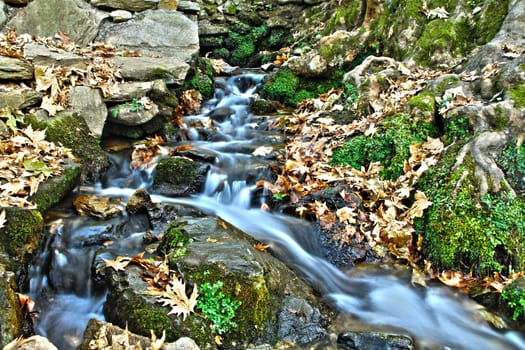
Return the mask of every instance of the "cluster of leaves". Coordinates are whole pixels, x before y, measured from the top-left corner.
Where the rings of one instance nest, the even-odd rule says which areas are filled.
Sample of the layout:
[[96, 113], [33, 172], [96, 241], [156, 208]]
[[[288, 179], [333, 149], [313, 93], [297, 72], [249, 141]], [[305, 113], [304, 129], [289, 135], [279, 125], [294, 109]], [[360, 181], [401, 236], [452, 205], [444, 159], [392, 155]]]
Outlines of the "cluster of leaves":
[[36, 193], [40, 185], [50, 177], [58, 175], [62, 172], [62, 166], [66, 158], [74, 158], [69, 150], [46, 140], [45, 130], [35, 130], [30, 126], [20, 130], [17, 126], [17, 116], [10, 111], [4, 110], [0, 112], [0, 118], [4, 119], [11, 130], [11, 136], [0, 139], [0, 207], [15, 206], [29, 208], [35, 208], [36, 204], [28, 199]]
[[220, 334], [225, 333], [231, 329], [237, 327], [237, 324], [233, 320], [241, 303], [240, 301], [232, 300], [230, 296], [226, 296], [221, 290], [223, 283], [222, 281], [218, 281], [214, 283], [205, 282], [201, 286], [201, 291], [202, 297], [197, 302], [197, 307], [208, 320], [212, 321], [214, 329]]
[[118, 90], [118, 84], [122, 79], [118, 68], [110, 63], [109, 58], [119, 54], [134, 54], [130, 53], [117, 52], [116, 48], [110, 44], [104, 43], [94, 43], [81, 49], [63, 33], [58, 33], [55, 38], [33, 38], [27, 35], [18, 36], [14, 30], [10, 30], [5, 34], [0, 34], [0, 53], [5, 56], [16, 57], [23, 57], [22, 53], [24, 45], [32, 42], [79, 55], [86, 63], [86, 68], [80, 68], [60, 66], [35, 66], [35, 90], [47, 93], [42, 100], [41, 108], [45, 109], [50, 115], [54, 115], [59, 111], [63, 110], [67, 105], [69, 92], [72, 87], [82, 85], [99, 88], [105, 97]]
[[[430, 204], [425, 195], [414, 188], [417, 181], [428, 168], [436, 163], [443, 146], [440, 140], [429, 138], [424, 142], [408, 146], [410, 155], [403, 165], [403, 174], [394, 181], [382, 179], [380, 174], [383, 169], [377, 162], [370, 162], [367, 168], [355, 168], [331, 164], [332, 150], [340, 145], [351, 136], [374, 133], [376, 124], [382, 116], [374, 114], [344, 125], [336, 124], [333, 118], [327, 117], [327, 112], [341, 110], [342, 106], [338, 105], [343, 94], [343, 90], [333, 90], [312, 101], [305, 101], [293, 115], [282, 118], [279, 122], [292, 137], [287, 145], [283, 168], [275, 183], [259, 182], [275, 194], [286, 195], [292, 203], [297, 203], [308, 195], [338, 183], [347, 183], [369, 211], [367, 213], [353, 206], [349, 199], [347, 207], [337, 208], [330, 208], [326, 203], [318, 201], [297, 208], [299, 215], [309, 211], [318, 218], [323, 228], [337, 231], [335, 237], [343, 244], [351, 244], [364, 241], [382, 256], [393, 254], [399, 258], [412, 260], [412, 254], [418, 247], [413, 247], [413, 218], [420, 217]], [[350, 196], [346, 193], [342, 193], [343, 199], [347, 200]]]
[[[127, 327], [119, 334], [115, 334], [115, 329], [111, 329], [107, 324], [102, 324], [97, 330], [93, 337], [89, 342], [88, 346], [90, 350], [109, 350], [117, 348], [123, 350], [142, 350], [143, 348], [140, 341], [130, 332]], [[165, 342], [166, 334], [164, 330], [162, 337], [159, 340], [152, 329], [150, 341], [145, 350], [160, 350], [165, 348]]]
[[105, 264], [106, 268], [112, 268], [116, 271], [122, 271], [130, 264], [134, 264], [143, 268], [143, 278], [148, 284], [148, 290], [145, 294], [155, 296], [158, 302], [171, 308], [168, 314], [182, 315], [183, 319], [193, 312], [197, 302], [198, 294], [197, 286], [195, 284], [190, 297], [186, 293], [186, 286], [184, 281], [180, 279], [177, 273], [169, 268], [168, 260], [160, 261], [147, 259], [143, 259], [144, 251], [133, 257], [127, 257], [119, 256], [112, 260], [105, 260]]

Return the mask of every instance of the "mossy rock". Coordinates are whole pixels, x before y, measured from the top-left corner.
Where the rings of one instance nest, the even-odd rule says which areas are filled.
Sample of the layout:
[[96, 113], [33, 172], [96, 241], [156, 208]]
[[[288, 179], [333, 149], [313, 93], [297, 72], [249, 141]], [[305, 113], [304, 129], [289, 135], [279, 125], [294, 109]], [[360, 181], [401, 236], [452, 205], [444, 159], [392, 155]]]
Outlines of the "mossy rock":
[[60, 144], [71, 149], [73, 154], [79, 159], [82, 167], [81, 178], [81, 182], [93, 182], [99, 179], [100, 175], [108, 168], [110, 164], [107, 156], [100, 146], [99, 142], [89, 131], [89, 129], [84, 119], [76, 115], [69, 113], [63, 113], [58, 116], [44, 120], [39, 120], [35, 117], [29, 118], [30, 122], [34, 128], [42, 129], [46, 129], [46, 138], [50, 141]]
[[165, 330], [166, 334], [166, 341], [171, 342], [183, 336], [191, 337], [203, 348], [208, 348], [209, 344], [213, 344], [213, 337], [209, 329], [209, 325], [203, 318], [189, 315], [186, 319], [176, 315], [168, 315], [170, 309], [157, 302], [154, 296], [147, 295], [148, 283], [142, 278], [143, 270], [139, 267], [130, 265], [123, 271], [117, 272], [113, 270], [108, 271], [106, 279], [109, 285], [107, 298], [104, 308], [104, 313], [106, 320], [122, 328], [127, 328], [132, 332], [147, 337], [151, 337], [151, 329], [157, 335], [161, 335]]
[[424, 237], [423, 252], [438, 268], [471, 272], [475, 275], [489, 275], [494, 272], [507, 273], [524, 270], [525, 266], [525, 251], [522, 243], [525, 239], [525, 229], [521, 223], [525, 213], [525, 201], [519, 197], [515, 198], [504, 192], [487, 194], [480, 197], [478, 184], [472, 159], [467, 155], [461, 165], [453, 169], [459, 151], [463, 143], [451, 145], [436, 167], [430, 169], [420, 182], [418, 189], [423, 191], [433, 204], [425, 213], [424, 218], [416, 221], [417, 232]]
[[511, 283], [505, 286], [501, 294], [500, 299], [500, 305], [503, 312], [511, 319], [515, 322], [517, 326], [525, 324], [525, 277], [522, 276], [517, 279]]
[[[218, 218], [184, 218], [184, 229], [189, 235], [189, 242], [186, 246], [186, 254], [176, 262], [176, 266], [184, 277], [199, 286], [207, 283], [212, 285], [218, 282], [222, 284], [220, 291], [233, 302], [241, 302], [232, 321], [238, 325], [221, 334], [225, 348], [234, 349], [244, 349], [246, 345], [259, 339], [269, 342], [275, 341], [278, 315], [281, 310], [286, 294], [305, 299], [317, 306], [310, 288], [281, 262], [268, 253], [254, 249], [252, 245], [254, 243], [250, 237], [219, 219]], [[210, 323], [211, 329], [217, 332], [217, 327]]]
[[38, 191], [32, 196], [29, 199], [33, 201], [37, 204], [37, 207], [42, 213], [53, 206], [57, 204], [76, 187], [77, 187], [80, 181], [81, 173], [81, 165], [69, 159], [65, 164], [62, 173], [58, 176], [50, 177], [43, 183], [39, 187]]
[[168, 157], [160, 160], [156, 167], [153, 178], [153, 188], [159, 192], [174, 195], [185, 195], [196, 192], [198, 185], [197, 177], [200, 164], [187, 158], [181, 157]]
[[4, 265], [0, 263], [0, 274], [2, 277], [0, 280], [0, 307], [2, 311], [0, 314], [0, 346], [4, 346], [25, 333], [23, 328], [25, 323], [20, 305], [19, 299], [16, 293], [18, 289], [15, 279], [15, 273], [6, 270]]
[[7, 207], [2, 209], [6, 211], [6, 221], [5, 225], [2, 229], [2, 239], [1, 244], [2, 250], [6, 253], [9, 258], [7, 263], [10, 270], [17, 271], [23, 266], [28, 263], [32, 253], [39, 247], [44, 227], [44, 220], [41, 212], [35, 209], [27, 209], [15, 207]]
[[525, 108], [525, 84], [519, 84], [512, 86], [509, 90], [509, 94], [510, 98], [514, 101], [514, 107], [518, 109]]

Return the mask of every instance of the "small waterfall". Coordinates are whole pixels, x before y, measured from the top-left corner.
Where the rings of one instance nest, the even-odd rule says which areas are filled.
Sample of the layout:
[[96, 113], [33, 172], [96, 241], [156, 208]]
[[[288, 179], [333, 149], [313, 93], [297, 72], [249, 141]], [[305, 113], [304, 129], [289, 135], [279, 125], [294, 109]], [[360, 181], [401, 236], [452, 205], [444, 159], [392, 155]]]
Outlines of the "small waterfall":
[[[412, 334], [422, 347], [428, 342], [452, 349], [525, 349], [525, 341], [515, 332], [500, 333], [476, 318], [479, 305], [445, 287], [421, 289], [413, 287], [410, 282], [388, 271], [370, 269], [364, 274], [341, 271], [324, 259], [314, 231], [309, 223], [295, 218], [251, 208], [255, 180], [247, 176], [255, 161], [250, 154], [259, 131], [248, 107], [250, 99], [264, 76], [256, 74], [246, 74], [239, 76], [218, 79], [214, 97], [203, 106], [200, 114], [188, 117], [188, 125], [214, 116], [217, 130], [211, 141], [204, 141], [196, 128], [187, 130], [193, 147], [204, 149], [215, 156], [216, 161], [210, 168], [203, 193], [192, 198], [173, 198], [157, 195], [152, 196], [153, 200], [195, 207], [211, 215], [216, 215], [259, 240], [268, 243], [274, 253], [311, 283], [321, 295], [342, 311], [372, 325], [400, 328]], [[38, 262], [32, 266], [31, 296], [44, 305], [35, 326], [39, 333], [48, 337], [62, 349], [73, 349], [90, 316], [103, 318], [101, 310], [104, 300], [104, 291], [95, 289], [91, 281], [91, 268], [94, 250], [105, 249], [109, 260], [121, 251], [128, 255], [135, 254], [141, 248], [134, 238], [142, 234], [140, 230], [121, 236], [121, 242], [110, 247], [102, 247], [101, 241], [108, 224], [85, 218], [79, 218], [70, 212], [51, 226], [49, 239]], [[99, 194], [128, 197], [139, 187], [150, 189], [152, 174], [148, 171], [132, 171], [127, 163], [116, 157], [114, 163], [119, 170], [111, 172], [111, 176], [89, 190]], [[113, 219], [116, 226], [129, 219], [125, 216]], [[66, 202], [58, 212], [72, 211]], [[106, 239], [115, 239], [109, 232]]]

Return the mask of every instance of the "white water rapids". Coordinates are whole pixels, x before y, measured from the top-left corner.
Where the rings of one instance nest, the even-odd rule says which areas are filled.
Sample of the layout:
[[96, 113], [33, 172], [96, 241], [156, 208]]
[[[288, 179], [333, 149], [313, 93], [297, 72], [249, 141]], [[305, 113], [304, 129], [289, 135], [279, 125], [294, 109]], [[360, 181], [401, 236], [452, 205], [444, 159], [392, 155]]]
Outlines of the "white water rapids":
[[[202, 113], [190, 118], [203, 119], [211, 110], [227, 107], [232, 110], [231, 117], [218, 124], [222, 137], [218, 142], [200, 141], [197, 131], [189, 129], [188, 133], [193, 139], [193, 144], [215, 154], [217, 160], [208, 175], [204, 193], [192, 198], [173, 198], [152, 194], [153, 201], [180, 204], [197, 208], [208, 214], [217, 216], [257, 239], [270, 245], [273, 252], [308, 281], [322, 296], [343, 313], [347, 313], [364, 323], [401, 329], [412, 335], [422, 349], [426, 343], [438, 344], [445, 349], [481, 350], [486, 349], [525, 349], [525, 342], [519, 333], [512, 331], [498, 332], [479, 319], [480, 306], [471, 300], [444, 287], [420, 288], [413, 287], [410, 282], [386, 271], [371, 270], [369, 275], [344, 273], [319, 255], [313, 227], [307, 222], [291, 217], [259, 210], [250, 207], [253, 184], [245, 180], [245, 174], [252, 157], [243, 152], [228, 152], [224, 150], [239, 148], [250, 141], [254, 126], [251, 121], [247, 103], [263, 76], [248, 74], [222, 81], [213, 99], [204, 106]], [[100, 226], [90, 226], [73, 220], [63, 225], [60, 230], [61, 239], [56, 239], [42, 255], [53, 262], [44, 269], [38, 265], [34, 265], [31, 292], [37, 298], [45, 291], [49, 306], [35, 324], [39, 333], [48, 336], [53, 340], [65, 336], [52, 333], [61, 328], [66, 335], [69, 328], [75, 337], [90, 317], [103, 318], [101, 311], [105, 295], [92, 292], [90, 286], [74, 288], [81, 280], [90, 280], [90, 271], [71, 270], [71, 265], [90, 266], [94, 248], [82, 248], [68, 242], [80, 241], [101, 232]], [[137, 175], [128, 169], [124, 169], [104, 186], [98, 184], [97, 194], [128, 197], [140, 186], [149, 189], [150, 180], [142, 174], [139, 180], [129, 181], [129, 177]], [[70, 283], [63, 286], [64, 290], [50, 290], [47, 282], [53, 274], [67, 276]], [[123, 189], [123, 183], [134, 184]]]

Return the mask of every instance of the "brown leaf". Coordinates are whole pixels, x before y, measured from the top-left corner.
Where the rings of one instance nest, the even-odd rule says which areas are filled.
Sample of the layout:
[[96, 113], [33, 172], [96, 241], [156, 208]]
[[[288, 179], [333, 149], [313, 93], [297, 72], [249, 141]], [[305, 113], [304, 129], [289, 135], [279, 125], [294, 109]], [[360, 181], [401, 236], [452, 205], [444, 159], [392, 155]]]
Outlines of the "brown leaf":
[[103, 259], [105, 263], [105, 267], [113, 268], [116, 271], [124, 271], [124, 269], [128, 266], [132, 259], [133, 258], [127, 257], [118, 256], [116, 259], [110, 260]]

